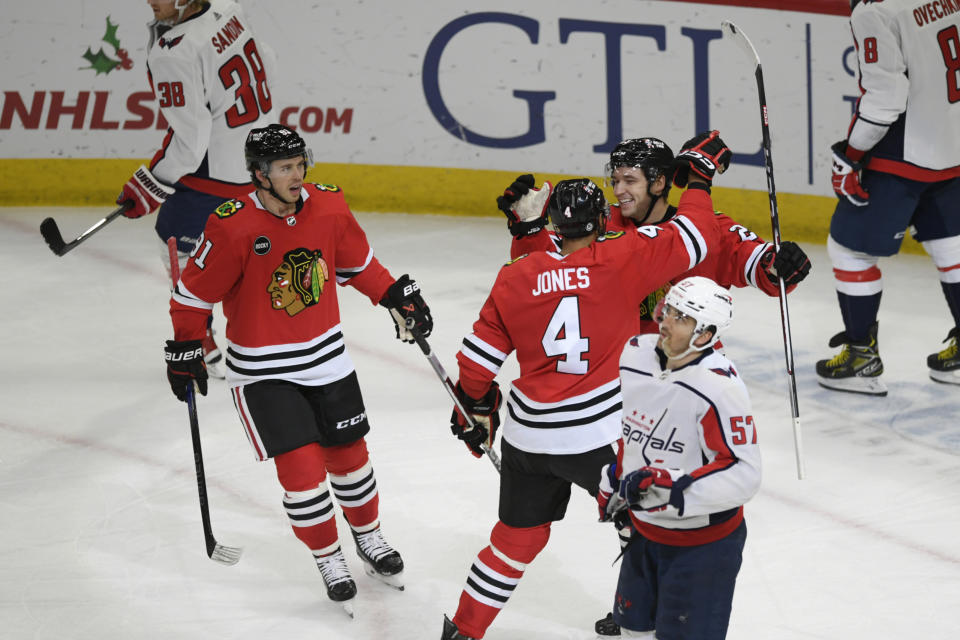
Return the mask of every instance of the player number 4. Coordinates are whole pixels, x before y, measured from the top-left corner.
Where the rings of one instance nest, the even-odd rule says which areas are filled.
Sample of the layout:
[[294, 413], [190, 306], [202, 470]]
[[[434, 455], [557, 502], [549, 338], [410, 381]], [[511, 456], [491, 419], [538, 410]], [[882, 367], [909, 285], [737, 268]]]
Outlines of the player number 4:
[[561, 356], [556, 363], [556, 372], [580, 375], [588, 373], [588, 361], [582, 359], [583, 354], [589, 350], [589, 339], [581, 336], [580, 327], [579, 300], [577, 296], [568, 296], [561, 299], [550, 320], [542, 339], [542, 345], [547, 356], [552, 357]]
[[[742, 445], [747, 444], [748, 440], [752, 444], [757, 444], [757, 436], [753, 416], [750, 415], [746, 416], [734, 416], [730, 418], [730, 425], [733, 436], [732, 442], [736, 445]], [[747, 432], [752, 432], [752, 436]]]

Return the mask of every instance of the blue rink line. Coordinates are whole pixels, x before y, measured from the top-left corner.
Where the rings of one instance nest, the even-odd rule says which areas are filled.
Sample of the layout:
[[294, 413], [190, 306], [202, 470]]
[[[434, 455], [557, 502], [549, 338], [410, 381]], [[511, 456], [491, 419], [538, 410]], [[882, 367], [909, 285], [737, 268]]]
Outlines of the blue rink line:
[[[818, 355], [808, 351], [798, 351], [795, 344], [794, 355], [801, 423], [808, 427], [803, 421], [804, 411], [812, 408], [822, 413], [838, 415], [834, 425], [820, 425], [824, 428], [845, 427], [855, 430], [860, 427], [884, 428], [892, 434], [912, 442], [953, 455], [960, 456], [960, 400], [955, 386], [935, 382], [927, 378], [912, 380], [896, 380], [886, 373], [884, 380], [888, 388], [888, 396], [881, 397], [827, 390], [818, 384], [814, 367]], [[773, 358], [767, 350], [732, 339], [728, 343], [730, 356], [738, 366], [751, 393], [761, 390], [774, 396], [783, 395], [786, 403], [786, 387], [787, 381], [782, 350], [777, 352]]]

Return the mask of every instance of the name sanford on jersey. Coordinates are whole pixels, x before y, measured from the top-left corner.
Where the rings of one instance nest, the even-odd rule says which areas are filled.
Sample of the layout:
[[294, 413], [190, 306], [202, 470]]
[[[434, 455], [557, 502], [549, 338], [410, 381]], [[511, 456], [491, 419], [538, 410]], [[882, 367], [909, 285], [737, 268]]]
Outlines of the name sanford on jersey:
[[230, 20], [211, 38], [211, 42], [218, 55], [228, 48], [245, 30], [244, 26], [240, 22], [237, 16], [235, 16]]
[[531, 290], [533, 297], [556, 291], [565, 291], [590, 287], [589, 271], [588, 267], [570, 267], [543, 272], [537, 275], [536, 287]]

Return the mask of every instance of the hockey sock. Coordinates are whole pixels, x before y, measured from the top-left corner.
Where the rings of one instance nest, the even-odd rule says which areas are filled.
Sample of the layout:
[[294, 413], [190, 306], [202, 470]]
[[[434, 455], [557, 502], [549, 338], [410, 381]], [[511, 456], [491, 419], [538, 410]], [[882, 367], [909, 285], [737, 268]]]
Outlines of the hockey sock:
[[950, 283], [941, 281], [941, 286], [946, 300], [952, 315], [955, 327], [960, 327], [960, 282], [954, 282]]
[[311, 444], [274, 457], [279, 481], [285, 490], [283, 503], [295, 535], [317, 555], [332, 553], [338, 545], [338, 538], [331, 495], [327, 487], [323, 453], [319, 445]]
[[879, 308], [882, 292], [867, 296], [857, 295], [849, 295], [838, 291], [837, 293], [842, 317], [847, 335], [852, 342], [858, 343], [866, 340], [871, 327], [876, 320]]
[[931, 257], [938, 270], [942, 289], [953, 319], [955, 327], [960, 327], [960, 235], [922, 242], [922, 246]]
[[325, 451], [332, 490], [343, 511], [344, 516], [354, 531], [361, 534], [374, 529], [379, 525], [378, 515], [379, 497], [375, 478], [365, 442], [362, 438], [351, 444], [326, 448]]
[[498, 521], [491, 533], [491, 544], [480, 552], [471, 568], [453, 621], [462, 634], [472, 638], [480, 639], [511, 596], [526, 567], [546, 545], [550, 534], [550, 523], [531, 528], [515, 528]]

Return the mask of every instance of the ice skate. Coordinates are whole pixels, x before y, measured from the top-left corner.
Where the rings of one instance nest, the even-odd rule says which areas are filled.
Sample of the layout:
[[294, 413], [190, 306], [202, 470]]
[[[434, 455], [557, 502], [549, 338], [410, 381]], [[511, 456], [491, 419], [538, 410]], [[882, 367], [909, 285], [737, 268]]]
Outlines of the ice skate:
[[619, 625], [614, 621], [612, 612], [609, 612], [606, 616], [595, 623], [595, 631], [597, 635], [606, 637], [611, 636], [621, 637], [621, 630]]
[[338, 548], [334, 553], [315, 558], [317, 564], [327, 589], [327, 595], [333, 601], [341, 604], [348, 615], [353, 618], [354, 614], [352, 601], [357, 592], [356, 586], [345, 560], [342, 550]]
[[398, 590], [404, 590], [402, 575], [404, 566], [400, 554], [389, 545], [383, 538], [379, 525], [376, 529], [365, 533], [352, 532], [356, 545], [358, 556], [363, 560], [365, 573]]
[[206, 365], [208, 376], [212, 378], [225, 379], [224, 363], [222, 354], [213, 337], [214, 332], [213, 329], [208, 327], [206, 334], [202, 340], [202, 344], [204, 355], [204, 361]]
[[460, 633], [456, 625], [445, 615], [444, 620], [441, 640], [473, 640], [473, 639]]
[[958, 350], [958, 340], [960, 340], [960, 328], [954, 327], [943, 342], [949, 343], [947, 347], [939, 352], [929, 355], [927, 360], [930, 378], [938, 382], [952, 384], [960, 384], [960, 350]]
[[887, 395], [887, 388], [880, 378], [883, 372], [883, 365], [878, 353], [877, 332], [879, 326], [875, 322], [871, 327], [866, 339], [861, 342], [852, 342], [844, 331], [830, 338], [829, 347], [843, 346], [841, 352], [831, 359], [817, 361], [816, 368], [819, 385], [829, 389], [872, 395], [883, 396]]

